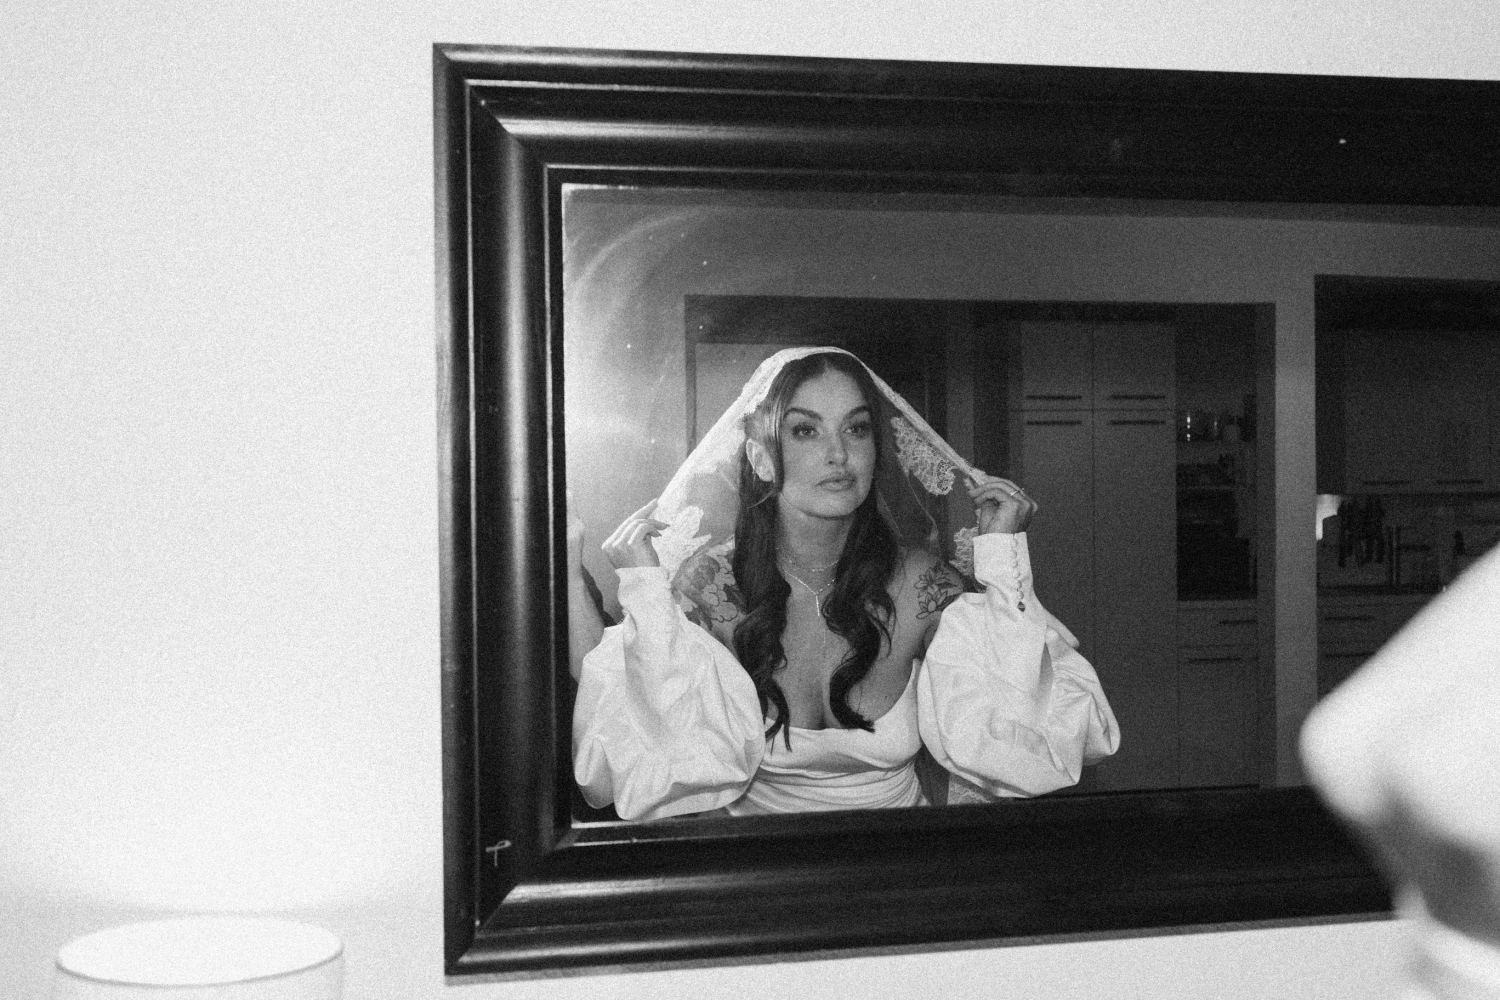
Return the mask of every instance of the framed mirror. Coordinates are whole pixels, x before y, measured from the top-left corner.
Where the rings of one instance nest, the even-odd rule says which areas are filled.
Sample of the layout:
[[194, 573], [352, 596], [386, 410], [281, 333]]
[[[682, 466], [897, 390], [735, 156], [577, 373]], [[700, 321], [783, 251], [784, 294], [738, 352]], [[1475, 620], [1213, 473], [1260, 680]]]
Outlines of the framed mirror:
[[[1492, 84], [511, 49], [437, 45], [435, 59], [443, 591], [446, 936], [449, 973], [506, 973], [1382, 914], [1390, 907], [1385, 885], [1299, 780], [1295, 732], [1318, 695], [1314, 511], [1315, 281], [1329, 274], [1496, 280], [1497, 154], [1484, 140], [1500, 111]], [[761, 357], [812, 336], [859, 353], [976, 464], [1034, 488], [1043, 508], [1030, 530], [1038, 593], [1077, 634], [1120, 718], [1122, 750], [1065, 793], [989, 805], [627, 823], [582, 803], [571, 780], [565, 500], [589, 528], [585, 561], [611, 610], [614, 581], [596, 546], [618, 520], [653, 497]], [[966, 515], [952, 503], [934, 510], [948, 527]]]

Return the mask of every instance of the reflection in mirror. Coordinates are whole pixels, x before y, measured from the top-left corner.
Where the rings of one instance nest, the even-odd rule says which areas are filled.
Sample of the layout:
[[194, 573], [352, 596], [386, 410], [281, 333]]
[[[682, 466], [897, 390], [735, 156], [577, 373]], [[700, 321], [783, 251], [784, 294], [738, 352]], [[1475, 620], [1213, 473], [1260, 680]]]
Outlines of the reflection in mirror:
[[1318, 601], [1317, 693], [1321, 698], [1348, 678], [1431, 599], [1500, 539], [1500, 395], [1500, 285], [1493, 281], [1327, 275], [1317, 279], [1318, 433], [1317, 597]]
[[[1499, 244], [1487, 219], [1471, 226], [1464, 216], [1354, 208], [1117, 203], [567, 187], [563, 193], [564, 397], [570, 513], [585, 525], [582, 558], [606, 615], [620, 617], [617, 573], [599, 548], [618, 524], [658, 495], [760, 361], [780, 347], [813, 342], [845, 347], [871, 364], [968, 462], [1019, 483], [1040, 506], [1026, 529], [1036, 592], [1096, 669], [1122, 733], [1119, 752], [1085, 771], [1073, 792], [1299, 783], [1295, 735], [1318, 690], [1313, 552], [1313, 362], [1314, 278], [1329, 273], [1420, 273], [1440, 268], [1467, 279], [1490, 273]], [[974, 522], [959, 490], [931, 508], [944, 533]], [[577, 803], [579, 822], [610, 817]], [[1325, 378], [1319, 325], [1319, 393]]]

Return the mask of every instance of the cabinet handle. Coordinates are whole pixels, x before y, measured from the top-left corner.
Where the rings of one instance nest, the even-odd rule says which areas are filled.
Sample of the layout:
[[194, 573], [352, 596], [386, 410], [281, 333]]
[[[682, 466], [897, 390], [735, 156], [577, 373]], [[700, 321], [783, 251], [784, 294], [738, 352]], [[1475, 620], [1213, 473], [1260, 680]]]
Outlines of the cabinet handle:
[[1115, 393], [1109, 395], [1108, 398], [1114, 400], [1146, 401], [1165, 400], [1166, 394], [1129, 394]]
[[1412, 480], [1406, 479], [1367, 480], [1362, 481], [1365, 486], [1397, 486], [1410, 485]]
[[1207, 664], [1237, 662], [1243, 661], [1246, 658], [1242, 656], [1220, 656], [1216, 657], [1199, 657], [1189, 658], [1186, 662], [1197, 664]]
[[1435, 485], [1445, 486], [1448, 485], [1482, 485], [1485, 480], [1477, 478], [1466, 478], [1464, 479], [1444, 479], [1434, 480]]
[[1032, 400], [1045, 401], [1069, 401], [1080, 400], [1085, 398], [1081, 395], [1036, 394], [1026, 394], [1024, 398]]
[[1038, 420], [1031, 420], [1029, 419], [1025, 421], [1026, 426], [1075, 426], [1080, 425], [1083, 421], [1076, 419]]
[[1156, 426], [1163, 425], [1167, 422], [1162, 419], [1141, 419], [1137, 420], [1119, 419], [1112, 419], [1109, 421], [1111, 425], [1139, 425]]
[[1251, 618], [1249, 619], [1239, 619], [1221, 620], [1217, 623], [1222, 626], [1232, 626], [1255, 625], [1258, 620]]
[[1327, 615], [1323, 620], [1327, 622], [1372, 622], [1376, 619], [1374, 615]]

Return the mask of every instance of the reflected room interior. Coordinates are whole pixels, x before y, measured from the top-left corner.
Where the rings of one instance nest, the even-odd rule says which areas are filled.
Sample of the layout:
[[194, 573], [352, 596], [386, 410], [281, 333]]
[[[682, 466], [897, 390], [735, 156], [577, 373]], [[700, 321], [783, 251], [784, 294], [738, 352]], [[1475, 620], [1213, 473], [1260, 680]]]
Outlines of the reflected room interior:
[[[991, 302], [755, 296], [688, 296], [684, 304], [692, 445], [730, 404], [759, 362], [783, 347], [813, 344], [840, 347], [858, 355], [975, 465], [1021, 482], [1042, 509], [1028, 530], [1037, 593], [1099, 671], [1122, 729], [1135, 736], [1113, 757], [1089, 770], [1074, 792], [1247, 785], [1257, 782], [1258, 663], [1255, 648], [1255, 306], [1053, 302]], [[940, 538], [973, 521], [960, 491], [953, 492], [948, 509], [933, 510]]]
[[[1122, 748], [1064, 794], [1301, 784], [1294, 745], [1301, 719], [1357, 650], [1325, 646], [1351, 624], [1329, 618], [1331, 587], [1366, 585], [1371, 495], [1325, 474], [1333, 460], [1354, 464], [1364, 444], [1325, 429], [1374, 405], [1359, 386], [1380, 397], [1378, 376], [1363, 361], [1359, 331], [1328, 319], [1329, 275], [1446, 273], [1470, 280], [1493, 274], [1500, 244], [1491, 218], [1350, 208], [1021, 201], [576, 188], [564, 194], [564, 397], [570, 502], [588, 527], [585, 562], [613, 613], [613, 575], [596, 546], [621, 518], [653, 497], [761, 360], [783, 346], [818, 342], [857, 353], [981, 469], [1021, 481], [1042, 507], [1028, 531], [1038, 597], [1079, 639], [1121, 723]], [[1380, 500], [1432, 525], [1425, 535], [1388, 540], [1380, 555], [1405, 554], [1405, 576], [1378, 559], [1389, 593], [1356, 595], [1411, 608], [1489, 541], [1490, 423], [1496, 411], [1490, 377], [1481, 408], [1438, 425], [1446, 478], [1474, 478], [1445, 506], [1419, 485]], [[956, 497], [936, 517], [960, 525], [965, 515]], [[1331, 563], [1341, 576], [1324, 576], [1328, 533], [1339, 540]], [[1438, 386], [1458, 369], [1436, 365], [1428, 382]], [[1422, 561], [1445, 538], [1448, 560]], [[580, 808], [578, 822], [609, 818]]]
[[1316, 287], [1318, 372], [1317, 688], [1320, 699], [1345, 681], [1417, 612], [1500, 539], [1500, 350], [1500, 284], [1485, 281], [1331, 276], [1319, 276]]

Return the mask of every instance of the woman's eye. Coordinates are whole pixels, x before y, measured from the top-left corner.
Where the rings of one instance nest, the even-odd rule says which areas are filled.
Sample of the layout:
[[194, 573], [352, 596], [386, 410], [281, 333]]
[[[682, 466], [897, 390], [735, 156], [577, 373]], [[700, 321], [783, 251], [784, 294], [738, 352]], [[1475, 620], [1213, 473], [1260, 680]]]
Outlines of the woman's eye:
[[849, 426], [845, 431], [852, 436], [858, 438], [868, 437], [872, 430], [871, 425], [867, 422], [861, 422]]
[[810, 438], [816, 434], [816, 428], [810, 424], [796, 424], [791, 429], [791, 435], [795, 438]]

